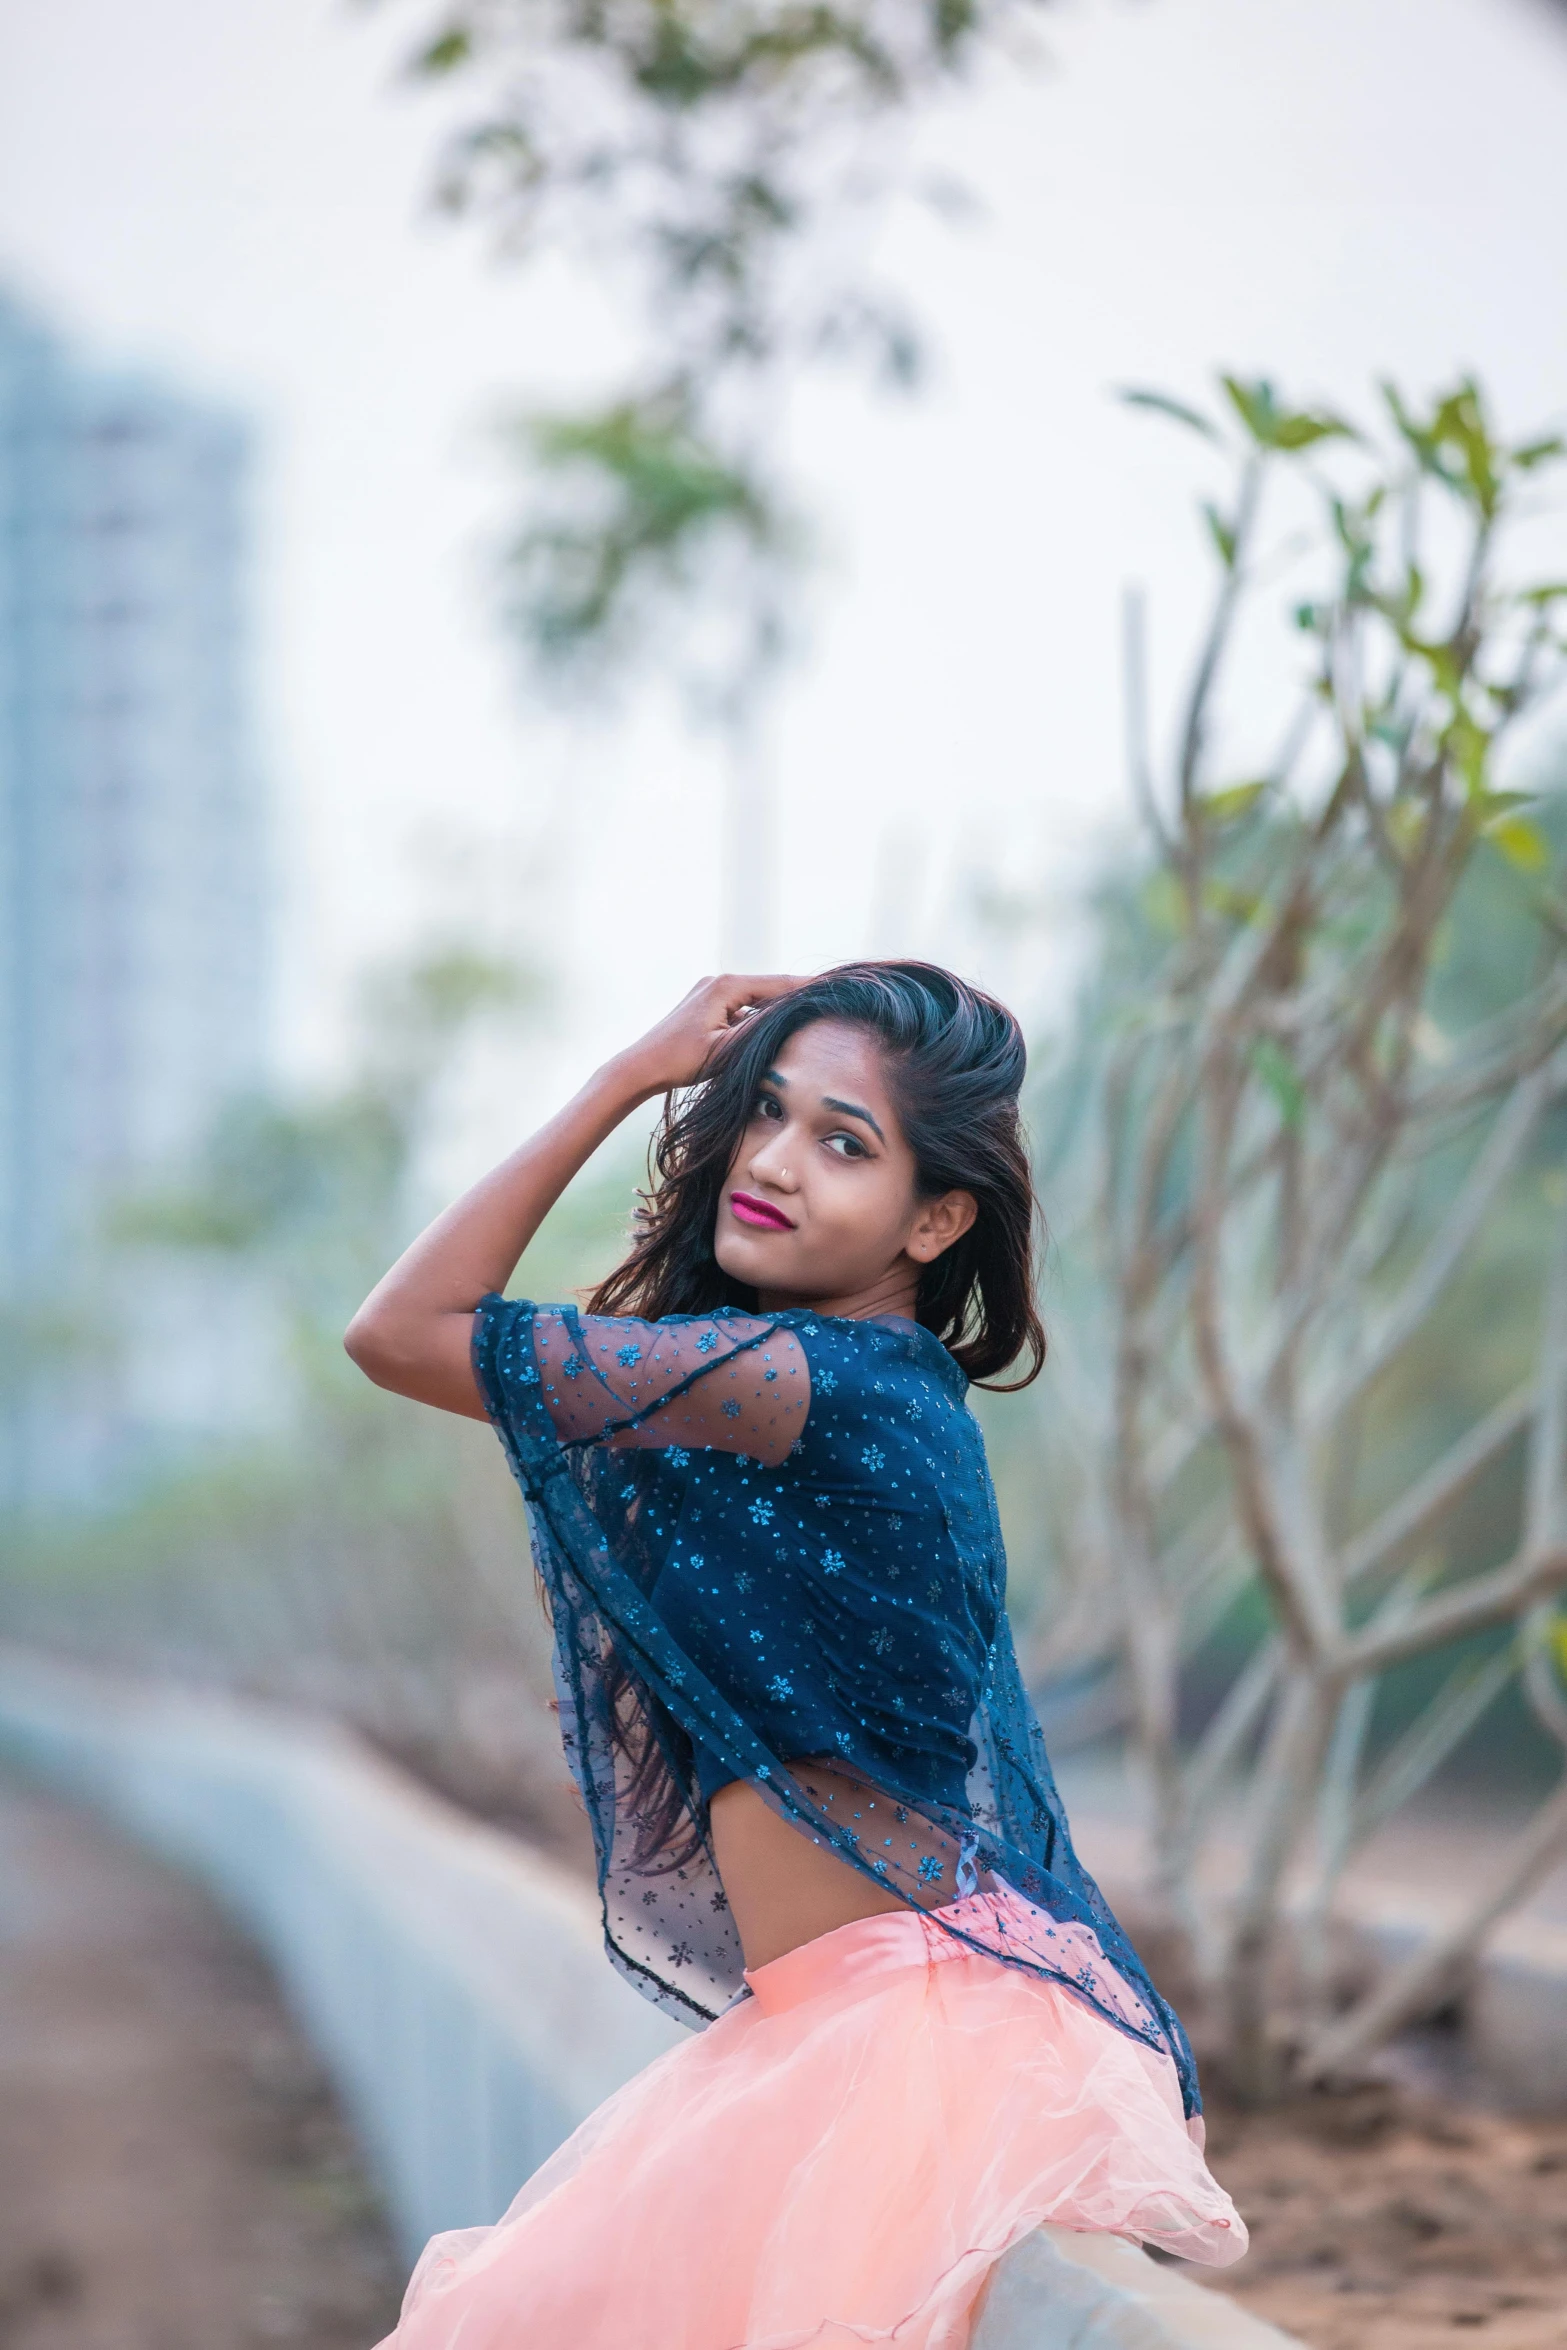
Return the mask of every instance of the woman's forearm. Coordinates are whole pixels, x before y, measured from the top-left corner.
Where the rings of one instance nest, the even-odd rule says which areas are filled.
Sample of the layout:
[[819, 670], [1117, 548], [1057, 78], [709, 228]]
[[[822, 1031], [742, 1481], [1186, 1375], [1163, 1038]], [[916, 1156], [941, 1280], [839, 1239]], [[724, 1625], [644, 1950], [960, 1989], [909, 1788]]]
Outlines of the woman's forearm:
[[547, 1212], [595, 1150], [633, 1109], [662, 1092], [697, 1082], [715, 1049], [752, 1007], [774, 1000], [800, 983], [788, 976], [727, 976], [702, 981], [634, 1046], [605, 1064], [557, 1117], [434, 1221], [394, 1265], [356, 1314], [344, 1338], [350, 1357], [377, 1385], [474, 1418], [485, 1416], [471, 1369], [470, 1346], [473, 1311], [483, 1296], [503, 1288]]
[[607, 1063], [551, 1121], [430, 1224], [378, 1284], [350, 1323], [344, 1343], [354, 1362], [377, 1384], [445, 1408], [483, 1416], [468, 1358], [473, 1313], [482, 1296], [502, 1289], [549, 1210], [592, 1154], [628, 1114], [658, 1090], [629, 1054]]

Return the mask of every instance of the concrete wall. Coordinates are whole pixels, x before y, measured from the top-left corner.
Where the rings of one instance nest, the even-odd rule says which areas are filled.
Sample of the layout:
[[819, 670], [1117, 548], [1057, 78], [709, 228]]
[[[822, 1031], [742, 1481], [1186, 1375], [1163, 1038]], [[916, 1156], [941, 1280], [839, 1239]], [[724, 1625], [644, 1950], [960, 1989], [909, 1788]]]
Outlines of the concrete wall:
[[[356, 2124], [410, 2258], [433, 2231], [494, 2220], [529, 2173], [608, 2093], [684, 2034], [615, 1976], [603, 1958], [596, 1903], [577, 1882], [508, 1838], [452, 1810], [335, 1729], [251, 1703], [122, 1682], [0, 1647], [0, 1759], [100, 1807], [141, 1840], [205, 1882], [266, 1950]], [[1043, 2229], [1001, 2263], [972, 2350], [1289, 2350], [1284, 2336], [1121, 2243]]]
[[569, 1876], [443, 1804], [339, 1731], [259, 1706], [128, 1685], [0, 1651], [0, 1755], [107, 1810], [139, 1838], [205, 1882], [266, 1950], [310, 2036], [325, 2058], [383, 2182], [401, 2238], [411, 2255], [436, 2230], [496, 2218], [524, 2179], [597, 2102], [683, 2034], [615, 1976], [602, 1957], [596, 1902]]

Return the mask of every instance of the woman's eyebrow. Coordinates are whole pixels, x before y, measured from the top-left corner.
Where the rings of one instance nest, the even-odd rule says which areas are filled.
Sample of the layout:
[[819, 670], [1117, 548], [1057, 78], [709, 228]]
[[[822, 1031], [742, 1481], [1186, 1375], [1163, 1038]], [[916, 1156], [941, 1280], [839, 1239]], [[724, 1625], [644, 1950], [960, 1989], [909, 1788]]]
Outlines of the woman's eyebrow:
[[881, 1141], [886, 1142], [882, 1130], [870, 1112], [863, 1107], [831, 1097], [823, 1096], [822, 1101], [825, 1107], [857, 1118], [865, 1122]]

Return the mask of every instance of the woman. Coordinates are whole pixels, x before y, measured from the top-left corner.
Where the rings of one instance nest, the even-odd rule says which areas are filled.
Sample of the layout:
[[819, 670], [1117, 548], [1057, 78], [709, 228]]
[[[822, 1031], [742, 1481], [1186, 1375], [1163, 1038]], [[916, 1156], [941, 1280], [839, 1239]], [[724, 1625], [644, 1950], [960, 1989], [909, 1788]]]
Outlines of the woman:
[[[409, 2286], [397, 2350], [785, 2350], [895, 2342], [903, 2350], [961, 2350], [990, 2267], [1039, 2223], [1127, 2235], [1212, 2264], [1239, 2258], [1246, 2232], [1201, 2160], [1196, 2082], [1187, 2042], [1077, 1858], [1011, 1648], [996, 1505], [966, 1385], [1044, 1359], [1031, 1277], [1034, 1206], [1017, 1113], [1025, 1047], [1009, 1012], [934, 966], [849, 965], [815, 978], [706, 981], [418, 1240], [357, 1314], [346, 1343], [370, 1378], [407, 1396], [495, 1423], [529, 1503], [537, 1564], [551, 1604], [564, 1742], [594, 1830], [609, 1956], [649, 1997], [705, 2030], [618, 2091], [530, 2180], [501, 2224], [435, 2238]], [[631, 1252], [580, 1313], [499, 1295], [542, 1218], [590, 1154], [639, 1103], [690, 1087], [667, 1111]]]

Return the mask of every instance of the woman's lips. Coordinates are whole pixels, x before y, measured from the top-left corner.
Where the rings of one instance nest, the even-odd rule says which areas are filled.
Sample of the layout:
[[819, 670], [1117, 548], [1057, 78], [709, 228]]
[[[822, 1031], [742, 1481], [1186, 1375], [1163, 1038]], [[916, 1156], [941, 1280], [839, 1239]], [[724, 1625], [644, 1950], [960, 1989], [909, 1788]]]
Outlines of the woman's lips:
[[774, 1231], [792, 1231], [795, 1227], [789, 1218], [765, 1200], [743, 1192], [736, 1192], [730, 1195], [730, 1211], [739, 1221], [754, 1227]]

